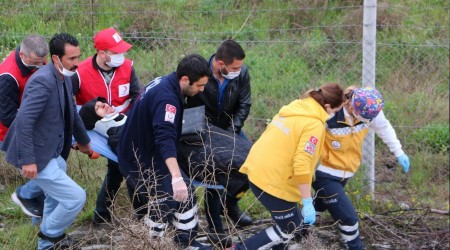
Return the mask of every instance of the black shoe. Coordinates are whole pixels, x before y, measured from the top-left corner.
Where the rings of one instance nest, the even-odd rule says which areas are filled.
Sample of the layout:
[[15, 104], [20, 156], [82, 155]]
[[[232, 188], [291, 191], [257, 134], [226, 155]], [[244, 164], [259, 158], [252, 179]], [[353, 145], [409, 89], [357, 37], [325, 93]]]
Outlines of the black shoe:
[[248, 226], [253, 224], [253, 222], [251, 218], [242, 211], [239, 209], [237, 205], [233, 206], [228, 206], [226, 210], [226, 212], [228, 216], [237, 226], [242, 227]]
[[232, 241], [231, 236], [228, 236], [224, 233], [226, 232], [209, 232], [207, 236], [210, 242], [220, 248], [220, 249], [224, 249], [232, 246]]
[[113, 225], [111, 217], [109, 216], [102, 217], [99, 215], [94, 211], [94, 217], [93, 215], [92, 225], [97, 228], [110, 229], [114, 228], [113, 227]]
[[38, 217], [38, 218], [42, 217], [43, 213], [43, 207], [44, 207], [41, 199], [37, 198], [33, 199], [28, 199], [22, 198], [15, 192], [11, 195], [11, 199], [18, 205], [19, 205], [23, 212], [29, 216], [34, 217]]
[[78, 249], [77, 245], [78, 245], [79, 242], [73, 239], [68, 236], [67, 237], [53, 245], [53, 247], [49, 249], [53, 249], [57, 250], [62, 249]]
[[186, 245], [182, 243], [181, 245], [182, 245], [184, 250], [213, 250], [213, 248], [212, 247], [208, 245], [204, 245], [195, 240], [193, 240], [187, 245]]
[[94, 210], [93, 221], [95, 223], [99, 223], [97, 224], [104, 223], [110, 223], [111, 221], [111, 214], [107, 213], [98, 213], [98, 212]]
[[51, 237], [47, 236], [40, 231], [38, 233], [38, 237], [44, 240], [47, 240], [53, 243], [53, 246], [51, 246], [45, 249], [46, 250], [68, 249], [77, 249], [78, 241], [77, 241], [73, 239], [69, 236], [67, 236], [64, 234], [58, 237]]

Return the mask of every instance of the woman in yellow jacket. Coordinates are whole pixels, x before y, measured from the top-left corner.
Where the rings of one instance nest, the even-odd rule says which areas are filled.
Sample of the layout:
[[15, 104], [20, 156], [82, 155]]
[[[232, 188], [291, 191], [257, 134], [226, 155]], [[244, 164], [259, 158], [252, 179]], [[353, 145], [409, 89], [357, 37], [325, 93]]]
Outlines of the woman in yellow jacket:
[[311, 184], [317, 193], [314, 206], [319, 213], [328, 210], [334, 221], [338, 222], [341, 236], [346, 245], [347, 249], [356, 250], [363, 249], [363, 244], [359, 235], [358, 224], [358, 217], [356, 211], [347, 195], [344, 189], [347, 182], [359, 168], [362, 157], [362, 147], [364, 139], [371, 127], [375, 132], [390, 149], [390, 150], [396, 157], [404, 172], [408, 172], [410, 164], [408, 157], [402, 150], [402, 146], [397, 138], [396, 134], [390, 123], [385, 117], [382, 110], [384, 104], [380, 93], [376, 89], [368, 87], [358, 88], [354, 87], [350, 87], [344, 92], [348, 100], [339, 112], [337, 112], [335, 117], [327, 121], [325, 140], [321, 161], [317, 168], [314, 182]]
[[[303, 98], [296, 100], [281, 108], [279, 112], [273, 119], [265, 131], [252, 147], [248, 156], [240, 171], [248, 175], [252, 192], [269, 211], [276, 224], [264, 230], [244, 241], [235, 245], [233, 249], [264, 249], [273, 247], [273, 249], [283, 249], [288, 242], [300, 231], [302, 223], [313, 224], [315, 220], [315, 211], [312, 204], [311, 191], [311, 183], [315, 167], [320, 156], [325, 134], [325, 123], [327, 119], [340, 109], [344, 99], [343, 90], [338, 84], [330, 83], [307, 92]], [[298, 204], [301, 200], [304, 204], [300, 214]]]

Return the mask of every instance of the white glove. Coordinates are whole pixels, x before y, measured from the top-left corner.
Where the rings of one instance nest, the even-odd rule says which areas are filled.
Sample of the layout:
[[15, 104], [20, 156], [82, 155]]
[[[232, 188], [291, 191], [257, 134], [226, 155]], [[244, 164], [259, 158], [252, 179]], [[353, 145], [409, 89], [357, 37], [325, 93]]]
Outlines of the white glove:
[[187, 202], [188, 198], [188, 193], [187, 186], [182, 177], [177, 177], [179, 178], [172, 178], [173, 200], [180, 202]]

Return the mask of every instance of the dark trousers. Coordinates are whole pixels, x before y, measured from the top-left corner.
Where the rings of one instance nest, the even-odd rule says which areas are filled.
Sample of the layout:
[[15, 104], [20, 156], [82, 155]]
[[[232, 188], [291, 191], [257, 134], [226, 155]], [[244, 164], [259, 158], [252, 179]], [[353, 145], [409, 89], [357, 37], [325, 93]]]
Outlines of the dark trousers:
[[285, 249], [289, 241], [296, 236], [301, 234], [302, 222], [302, 218], [298, 203], [286, 201], [278, 198], [266, 193], [250, 182], [250, 187], [255, 196], [268, 210], [276, 224], [260, 232], [249, 238], [242, 243], [237, 244], [236, 249], [259, 249], [260, 247], [264, 248], [281, 249]]
[[215, 189], [206, 189], [204, 196], [204, 202], [206, 217], [208, 224], [210, 232], [223, 233], [224, 231], [221, 216], [221, 212], [223, 209], [224, 204], [222, 204], [222, 200], [223, 190]]
[[[206, 188], [204, 196], [204, 202], [206, 218], [208, 223], [209, 231], [216, 233], [224, 233], [223, 225], [221, 216], [225, 207], [229, 211], [234, 208], [238, 208], [238, 204], [239, 198], [233, 197], [221, 189], [214, 189]], [[244, 192], [248, 189], [246, 189], [241, 192]]]
[[350, 199], [346, 194], [344, 189], [347, 182], [350, 178], [342, 179], [316, 170], [316, 177], [312, 185], [317, 194], [317, 197], [314, 204], [316, 211], [322, 212], [328, 210], [335, 222], [339, 221], [340, 233], [349, 249], [363, 249], [363, 245], [359, 235], [358, 224], [358, 217], [355, 209]]
[[106, 174], [100, 190], [97, 197], [96, 206], [94, 214], [94, 221], [100, 222], [102, 218], [105, 220], [110, 220], [111, 218], [110, 210], [112, 205], [112, 202], [120, 187], [123, 180], [123, 176], [120, 172], [118, 163], [114, 161], [108, 159], [107, 168], [107, 172]]
[[175, 242], [187, 247], [197, 235], [197, 204], [195, 192], [189, 178], [182, 172], [183, 179], [187, 183], [189, 195], [188, 202], [184, 203], [178, 202], [173, 199], [172, 179], [170, 174], [163, 176], [157, 176], [153, 179], [142, 179], [142, 175], [136, 174], [130, 174], [126, 180], [127, 187], [137, 218], [140, 219], [148, 215], [149, 219], [159, 225], [149, 229], [155, 233], [159, 233], [165, 229], [170, 224], [175, 227], [176, 233], [174, 237]]

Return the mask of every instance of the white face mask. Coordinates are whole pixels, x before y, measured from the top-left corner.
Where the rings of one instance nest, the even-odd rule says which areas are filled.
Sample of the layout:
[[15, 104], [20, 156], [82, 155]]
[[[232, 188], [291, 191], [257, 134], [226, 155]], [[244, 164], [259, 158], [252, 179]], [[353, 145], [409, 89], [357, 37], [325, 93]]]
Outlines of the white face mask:
[[59, 58], [58, 56], [58, 58], [59, 62], [61, 66], [62, 70], [58, 67], [59, 70], [62, 75], [69, 77], [73, 76], [76, 72], [77, 71], [73, 71], [67, 70], [67, 69], [63, 67], [62, 63]]
[[110, 62], [106, 62], [106, 66], [107, 65], [111, 67], [117, 67], [121, 66], [124, 62], [125, 58], [123, 52], [122, 54], [118, 54], [112, 55], [110, 57], [111, 61]]
[[221, 69], [221, 73], [224, 78], [231, 80], [239, 76], [240, 74], [240, 70], [235, 72], [230, 72], [230, 70], [228, 74], [224, 74]]

